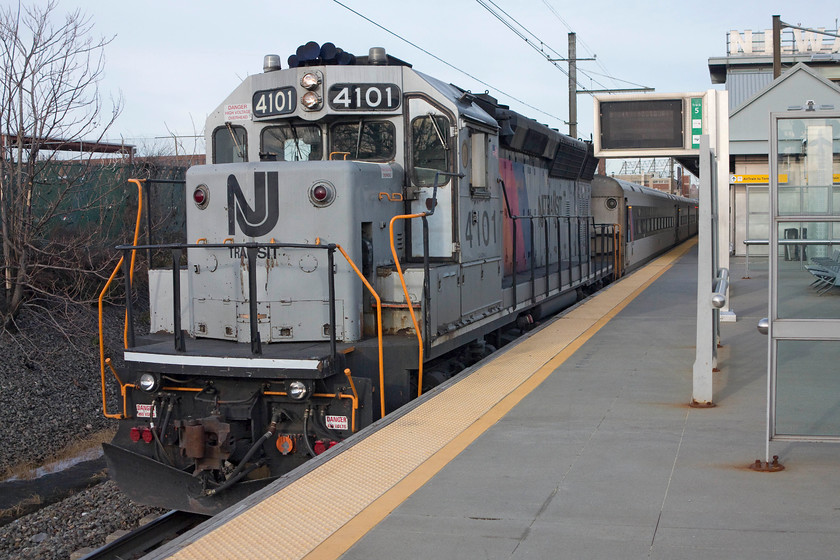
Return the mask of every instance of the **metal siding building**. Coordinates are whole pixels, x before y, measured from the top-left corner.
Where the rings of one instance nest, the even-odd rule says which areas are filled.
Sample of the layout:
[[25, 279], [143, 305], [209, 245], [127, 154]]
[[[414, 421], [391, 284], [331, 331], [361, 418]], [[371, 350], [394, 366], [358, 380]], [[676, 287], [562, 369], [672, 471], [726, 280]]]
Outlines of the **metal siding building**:
[[[782, 75], [774, 81], [772, 75], [772, 54], [766, 52], [763, 32], [727, 32], [727, 56], [710, 58], [708, 63], [712, 83], [724, 83], [729, 94], [730, 128], [730, 206], [732, 215], [730, 237], [733, 241], [731, 251], [737, 255], [746, 255], [745, 239], [767, 239], [769, 234], [768, 197], [769, 166], [768, 162], [770, 113], [804, 108], [808, 101], [813, 101], [815, 110], [840, 108], [840, 39], [827, 38], [819, 39], [817, 35], [795, 30], [782, 36]], [[766, 254], [766, 246], [750, 248], [750, 255]]]

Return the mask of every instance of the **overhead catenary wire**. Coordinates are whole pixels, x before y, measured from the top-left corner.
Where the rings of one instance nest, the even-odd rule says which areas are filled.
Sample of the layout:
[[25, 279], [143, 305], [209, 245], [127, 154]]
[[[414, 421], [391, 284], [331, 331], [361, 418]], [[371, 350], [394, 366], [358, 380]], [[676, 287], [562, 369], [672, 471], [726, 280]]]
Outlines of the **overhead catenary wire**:
[[484, 81], [427, 50], [375, 21], [338, 0], [333, 0], [333, 2], [365, 20], [389, 34], [417, 49], [429, 56], [458, 72], [476, 81], [484, 86], [501, 94], [533, 110], [551, 118], [565, 123], [565, 119], [556, 115], [549, 113], [530, 104]]
[[[557, 58], [562, 58], [562, 55], [550, 47], [491, 0], [476, 0], [476, 2], [484, 8], [510, 30], [526, 42], [526, 44], [546, 58], [547, 61], [568, 77], [569, 75], [568, 71], [547, 53], [544, 48], [549, 49]], [[576, 82], [577, 87], [582, 88], [581, 84]], [[529, 35], [534, 38], [533, 42], [527, 35]]]
[[612, 79], [614, 81], [623, 81], [627, 83], [632, 83], [614, 77], [611, 73], [597, 56], [593, 49], [579, 36], [571, 26], [560, 14], [552, 4], [547, 0], [543, 0], [544, 4], [561, 23], [569, 30], [567, 31], [576, 33], [576, 37], [577, 43], [583, 47], [587, 53], [595, 59], [595, 63], [600, 67], [604, 74], [598, 74], [589, 70], [578, 69], [578, 71], [588, 76], [591, 73]]
[[[546, 49], [555, 54], [559, 59], [565, 60], [560, 53], [551, 47], [492, 0], [476, 0], [477, 3], [483, 7], [530, 46], [542, 55], [565, 75], [569, 76], [568, 72], [547, 53]], [[593, 83], [599, 86], [606, 91], [611, 89], [592, 76], [599, 75], [615, 80], [619, 79], [609, 74], [601, 74], [583, 69], [576, 66], [577, 73], [587, 77]], [[554, 14], [570, 31], [574, 33], [571, 27], [548, 2], [544, 0], [545, 4]], [[594, 94], [591, 87], [587, 88], [576, 79], [575, 83], [580, 93]], [[582, 43], [591, 54], [591, 48], [576, 37], [575, 33], [577, 42]], [[645, 86], [624, 80], [619, 80], [644, 88]], [[602, 69], [606, 72], [609, 71], [599, 62]], [[534, 40], [529, 39], [528, 36], [532, 37]], [[597, 63], [598, 58], [594, 57]]]

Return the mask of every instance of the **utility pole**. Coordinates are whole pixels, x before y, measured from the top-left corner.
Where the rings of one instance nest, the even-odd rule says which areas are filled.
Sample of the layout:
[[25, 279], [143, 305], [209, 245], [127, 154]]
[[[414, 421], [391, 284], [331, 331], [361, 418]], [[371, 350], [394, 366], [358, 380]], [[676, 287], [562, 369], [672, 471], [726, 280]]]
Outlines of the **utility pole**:
[[781, 73], [781, 34], [782, 24], [780, 20], [780, 15], [773, 15], [772, 20], [773, 38], [772, 36], [773, 46], [773, 78], [774, 80], [780, 77]]
[[589, 90], [585, 89], [577, 89], [578, 84], [576, 78], [578, 61], [595, 61], [596, 57], [588, 58], [578, 58], [576, 55], [576, 33], [570, 32], [568, 35], [568, 58], [547, 58], [548, 61], [554, 63], [563, 61], [568, 62], [569, 66], [568, 76], [569, 80], [569, 136], [577, 139], [577, 94], [584, 94], [630, 92], [641, 91], [643, 92], [654, 91], [654, 89], [648, 87], [617, 89]]
[[576, 64], [577, 60], [576, 55], [576, 35], [573, 31], [568, 34], [568, 56], [569, 70], [568, 74], [569, 82], [569, 135], [573, 138], [577, 138], [577, 93]]
[[675, 189], [674, 172], [674, 158], [669, 156], [669, 193], [674, 194]]

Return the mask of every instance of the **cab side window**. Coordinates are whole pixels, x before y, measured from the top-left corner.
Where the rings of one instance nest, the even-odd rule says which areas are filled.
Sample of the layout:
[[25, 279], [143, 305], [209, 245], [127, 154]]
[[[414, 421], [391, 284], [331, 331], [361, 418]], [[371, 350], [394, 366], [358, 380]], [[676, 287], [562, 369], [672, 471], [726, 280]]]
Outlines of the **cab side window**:
[[227, 124], [218, 128], [213, 133], [213, 145], [212, 152], [213, 158], [212, 162], [218, 164], [225, 163], [235, 163], [247, 161], [247, 134], [244, 127]]
[[[413, 180], [416, 185], [426, 187], [434, 185], [435, 171], [449, 171], [449, 154], [447, 141], [450, 124], [448, 119], [441, 115], [425, 115], [413, 119], [411, 123], [412, 145], [412, 170]], [[444, 178], [438, 178], [438, 184], [447, 182]]]

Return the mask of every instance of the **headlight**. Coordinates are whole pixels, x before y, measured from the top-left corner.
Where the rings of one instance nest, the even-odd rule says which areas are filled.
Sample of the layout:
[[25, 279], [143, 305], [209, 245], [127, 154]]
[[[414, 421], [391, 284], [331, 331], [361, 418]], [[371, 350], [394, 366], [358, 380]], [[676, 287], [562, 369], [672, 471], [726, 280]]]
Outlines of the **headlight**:
[[301, 99], [301, 103], [305, 108], [310, 110], [318, 108], [321, 102], [321, 98], [317, 93], [312, 91], [309, 91], [303, 95]]
[[307, 386], [304, 382], [300, 381], [291, 381], [287, 383], [287, 394], [291, 399], [298, 400], [302, 400], [306, 398], [309, 394], [309, 390]]
[[139, 385], [142, 390], [149, 393], [156, 392], [160, 387], [160, 377], [154, 374], [150, 373], [143, 373], [140, 377], [139, 381]]
[[312, 90], [319, 86], [321, 82], [320, 76], [314, 73], [309, 72], [302, 77], [300, 82], [302, 87], [308, 90]]

